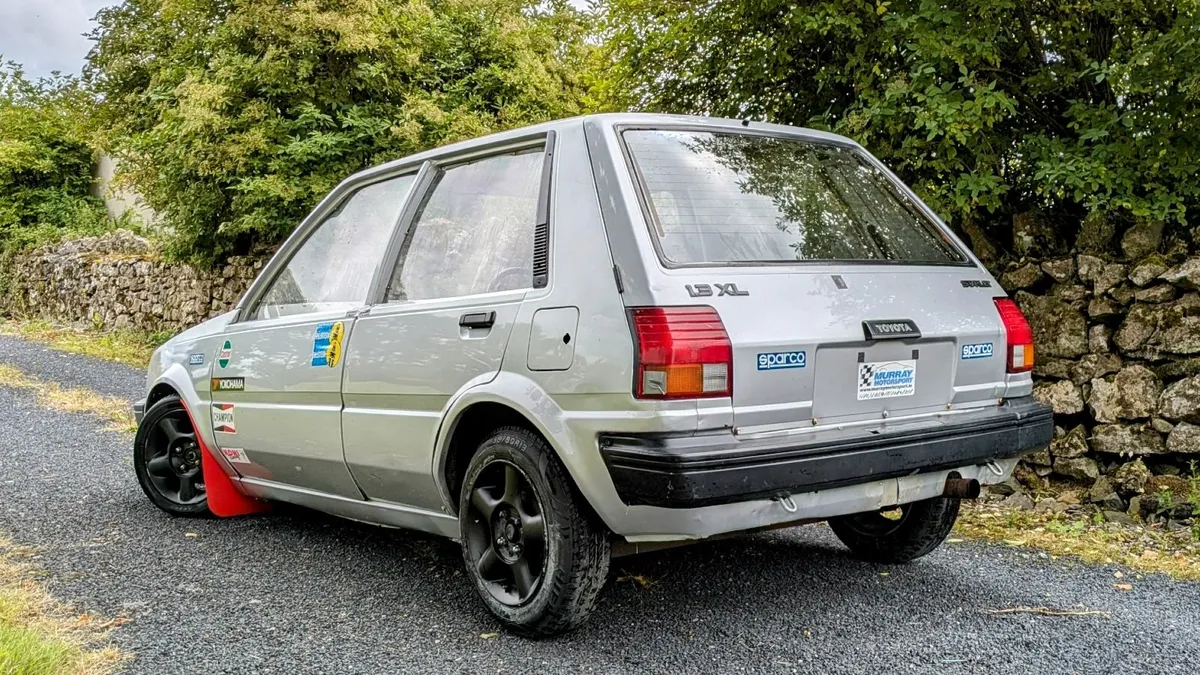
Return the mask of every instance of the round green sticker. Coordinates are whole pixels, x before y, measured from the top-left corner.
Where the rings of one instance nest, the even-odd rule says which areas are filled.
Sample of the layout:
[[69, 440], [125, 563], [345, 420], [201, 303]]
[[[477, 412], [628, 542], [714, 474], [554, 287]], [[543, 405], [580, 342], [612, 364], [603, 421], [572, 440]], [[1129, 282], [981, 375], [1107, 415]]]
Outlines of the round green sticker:
[[218, 365], [222, 368], [228, 367], [231, 355], [232, 347], [230, 340], [225, 340], [218, 354]]

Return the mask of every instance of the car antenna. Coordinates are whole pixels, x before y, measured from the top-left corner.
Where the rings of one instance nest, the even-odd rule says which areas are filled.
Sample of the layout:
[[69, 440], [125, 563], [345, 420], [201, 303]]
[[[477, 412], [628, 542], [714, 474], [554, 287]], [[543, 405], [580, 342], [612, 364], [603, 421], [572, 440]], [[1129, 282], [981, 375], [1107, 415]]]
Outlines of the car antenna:
[[747, 127], [749, 126], [750, 122], [751, 121], [747, 118], [748, 119], [743, 119], [741, 122], [742, 126]]

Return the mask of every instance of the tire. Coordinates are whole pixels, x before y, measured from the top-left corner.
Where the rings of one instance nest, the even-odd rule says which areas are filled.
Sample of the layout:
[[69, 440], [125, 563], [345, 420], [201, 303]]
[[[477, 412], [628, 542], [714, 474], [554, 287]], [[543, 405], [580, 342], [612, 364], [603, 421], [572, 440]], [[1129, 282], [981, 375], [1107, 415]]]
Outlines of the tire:
[[134, 443], [134, 467], [140, 487], [154, 504], [171, 515], [185, 517], [204, 517], [210, 515], [204, 486], [199, 444], [185, 407], [177, 396], [168, 396], [154, 403], [146, 412], [138, 428]]
[[835, 534], [857, 557], [872, 562], [893, 564], [909, 562], [925, 555], [937, 548], [947, 537], [958, 517], [960, 500], [956, 498], [937, 497], [900, 506], [899, 519], [891, 519], [878, 512], [861, 513], [829, 519], [829, 524]]
[[487, 608], [508, 629], [524, 637], [539, 638], [561, 634], [580, 626], [591, 613], [607, 577], [610, 559], [610, 544], [606, 529], [590, 516], [561, 462], [540, 436], [520, 427], [504, 427], [494, 432], [482, 443], [466, 469], [459, 505], [461, 543], [467, 574]]

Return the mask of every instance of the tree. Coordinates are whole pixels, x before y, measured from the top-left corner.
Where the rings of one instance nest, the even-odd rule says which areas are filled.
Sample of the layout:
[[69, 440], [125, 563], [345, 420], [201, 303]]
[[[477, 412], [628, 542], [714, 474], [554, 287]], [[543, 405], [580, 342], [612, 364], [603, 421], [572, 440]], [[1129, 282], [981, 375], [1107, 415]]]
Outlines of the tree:
[[604, 16], [605, 47], [615, 63], [603, 83], [608, 105], [755, 119], [827, 129], [855, 138], [911, 183], [932, 206], [962, 226], [984, 225], [1000, 236], [1018, 213], [1043, 212], [1068, 236], [1088, 212], [1105, 211], [1119, 216], [1199, 224], [1200, 184], [1194, 177], [1200, 169], [1200, 2], [1193, 0], [968, 0], [952, 3], [929, 0], [714, 0], [698, 3], [676, 0], [609, 0]]
[[87, 98], [71, 79], [58, 77], [30, 82], [17, 64], [0, 60], [0, 238], [9, 240], [26, 237], [34, 228], [61, 229], [102, 222], [103, 209], [101, 201], [90, 196], [93, 150], [86, 144], [82, 115]]
[[105, 145], [117, 157], [123, 177], [175, 233], [174, 253], [205, 262], [281, 240], [336, 183], [357, 170], [445, 143], [580, 112], [585, 91], [578, 74], [587, 55], [584, 17], [561, 0], [531, 4], [522, 0], [128, 0], [123, 5], [100, 11], [85, 74], [102, 97], [101, 115]]

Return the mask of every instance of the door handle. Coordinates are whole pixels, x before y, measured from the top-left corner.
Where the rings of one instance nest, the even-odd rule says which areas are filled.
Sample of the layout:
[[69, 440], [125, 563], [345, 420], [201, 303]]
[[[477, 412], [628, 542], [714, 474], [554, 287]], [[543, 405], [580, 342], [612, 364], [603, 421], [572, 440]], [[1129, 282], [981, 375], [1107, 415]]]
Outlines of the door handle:
[[496, 313], [493, 311], [486, 312], [468, 313], [461, 316], [459, 323], [460, 327], [473, 328], [490, 328], [495, 324]]

